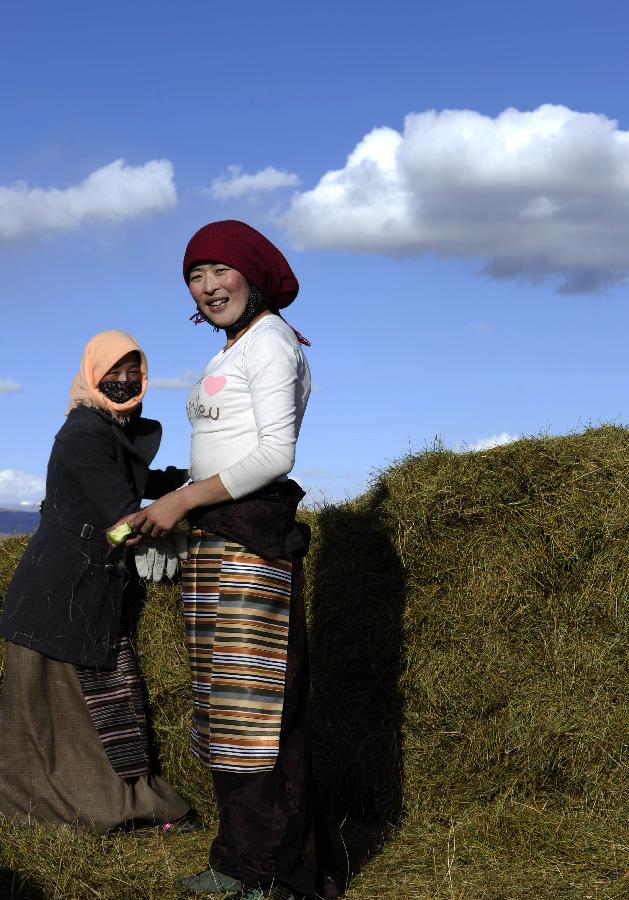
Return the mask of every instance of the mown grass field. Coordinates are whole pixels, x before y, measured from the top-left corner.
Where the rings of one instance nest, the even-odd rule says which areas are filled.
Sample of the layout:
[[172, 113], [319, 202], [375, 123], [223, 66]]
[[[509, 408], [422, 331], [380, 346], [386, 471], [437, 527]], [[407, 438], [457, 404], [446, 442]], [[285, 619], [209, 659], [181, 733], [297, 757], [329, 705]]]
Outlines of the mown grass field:
[[[347, 880], [349, 900], [629, 898], [629, 431], [608, 426], [568, 437], [525, 440], [484, 453], [460, 454], [437, 450], [408, 457], [381, 474], [367, 494], [351, 502], [304, 513], [313, 528], [313, 545], [308, 560], [308, 604], [311, 633], [315, 756], [321, 794], [333, 823], [340, 871]], [[178, 878], [205, 865], [209, 836], [103, 838], [70, 827], [17, 829], [0, 826], [0, 897], [67, 898], [178, 898]], [[138, 641], [161, 769], [212, 825], [214, 809], [206, 774], [187, 752], [188, 688], [180, 604], [176, 586], [151, 586], [140, 616]], [[14, 537], [0, 544], [0, 593], [5, 587], [25, 542]]]

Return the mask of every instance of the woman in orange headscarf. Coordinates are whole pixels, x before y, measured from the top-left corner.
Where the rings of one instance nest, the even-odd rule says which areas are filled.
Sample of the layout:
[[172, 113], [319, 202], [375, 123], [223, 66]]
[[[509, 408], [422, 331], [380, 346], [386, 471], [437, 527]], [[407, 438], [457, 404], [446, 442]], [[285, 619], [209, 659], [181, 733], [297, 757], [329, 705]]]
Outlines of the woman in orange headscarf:
[[21, 559], [5, 597], [0, 632], [6, 639], [3, 693], [0, 702], [0, 816], [25, 825], [32, 819], [61, 823], [79, 822], [102, 832], [122, 827], [179, 823], [178, 831], [196, 827], [188, 805], [167, 782], [150, 773], [145, 719], [135, 659], [126, 621], [126, 606], [136, 584], [125, 564], [125, 551], [111, 552], [104, 533], [112, 521], [138, 510], [142, 496], [156, 497], [184, 482], [186, 471], [148, 472], [161, 440], [161, 424], [141, 417], [141, 401], [147, 386], [147, 359], [136, 341], [123, 331], [109, 330], [96, 335], [85, 347], [80, 369], [72, 384], [66, 422], [56, 436], [50, 458], [40, 524]]

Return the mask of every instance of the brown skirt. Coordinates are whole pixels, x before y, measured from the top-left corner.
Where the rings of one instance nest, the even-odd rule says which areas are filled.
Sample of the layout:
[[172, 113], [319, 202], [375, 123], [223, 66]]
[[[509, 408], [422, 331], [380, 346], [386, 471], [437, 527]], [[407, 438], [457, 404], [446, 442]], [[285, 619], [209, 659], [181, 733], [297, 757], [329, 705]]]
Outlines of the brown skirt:
[[5, 663], [2, 696], [0, 700], [0, 817], [24, 826], [33, 819], [55, 823], [76, 823], [104, 832], [117, 827], [172, 822], [191, 810], [170, 784], [157, 776], [147, 776], [126, 780], [118, 775], [110, 763], [85, 700], [75, 666], [55, 660], [22, 646], [7, 642], [5, 646]]

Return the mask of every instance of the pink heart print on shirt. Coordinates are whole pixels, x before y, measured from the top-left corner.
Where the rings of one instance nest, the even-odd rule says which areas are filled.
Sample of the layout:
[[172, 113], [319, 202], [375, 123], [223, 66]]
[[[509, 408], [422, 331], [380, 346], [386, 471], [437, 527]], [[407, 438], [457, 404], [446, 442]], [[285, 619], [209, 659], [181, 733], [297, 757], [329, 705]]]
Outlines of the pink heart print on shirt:
[[205, 391], [209, 396], [213, 396], [219, 393], [224, 387], [226, 383], [226, 376], [215, 376], [209, 375], [203, 381], [203, 387]]

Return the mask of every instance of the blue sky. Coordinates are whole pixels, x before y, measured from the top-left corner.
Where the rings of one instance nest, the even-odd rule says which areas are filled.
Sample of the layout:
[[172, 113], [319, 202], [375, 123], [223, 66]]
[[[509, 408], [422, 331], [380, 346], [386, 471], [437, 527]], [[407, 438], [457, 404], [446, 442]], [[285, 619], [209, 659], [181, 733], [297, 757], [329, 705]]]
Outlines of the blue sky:
[[0, 144], [0, 402], [4, 424], [0, 455], [0, 505], [37, 499], [54, 433], [60, 428], [69, 385], [87, 338], [106, 327], [129, 329], [146, 349], [153, 381], [144, 410], [165, 425], [158, 463], [187, 464], [189, 439], [184, 389], [167, 388], [199, 373], [220, 344], [210, 329], [189, 324], [192, 306], [179, 269], [186, 240], [202, 223], [221, 218], [241, 218], [268, 234], [285, 251], [301, 283], [300, 296], [286, 317], [311, 339], [310, 359], [315, 387], [304, 422], [295, 472], [314, 496], [344, 497], [362, 489], [372, 471], [439, 436], [449, 447], [546, 431], [560, 434], [602, 421], [628, 422], [629, 98], [626, 88], [629, 11], [622, 2], [397, 2], [271, 2], [153, 4], [112, 2], [96, 6], [61, 1], [12, 3], [3, 10], [0, 38], [2, 137]]

